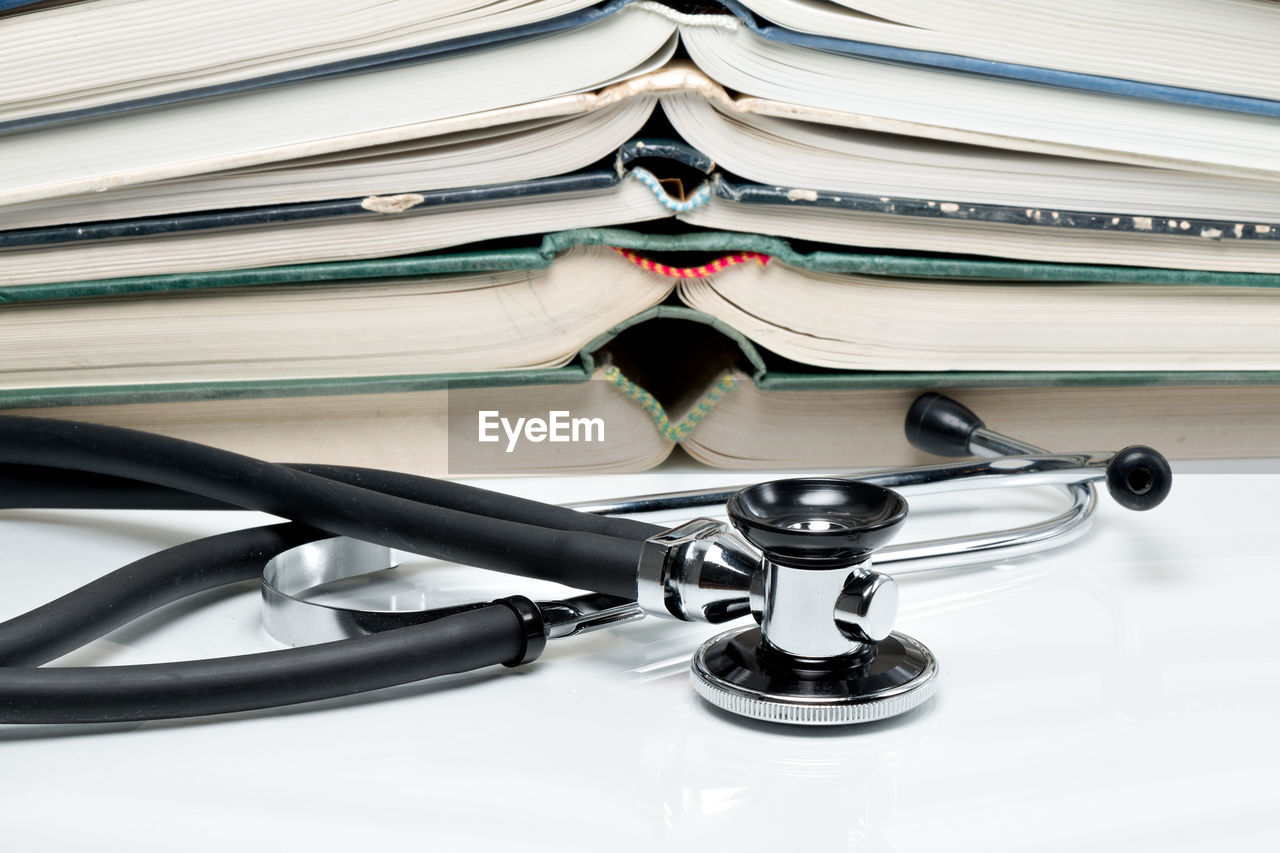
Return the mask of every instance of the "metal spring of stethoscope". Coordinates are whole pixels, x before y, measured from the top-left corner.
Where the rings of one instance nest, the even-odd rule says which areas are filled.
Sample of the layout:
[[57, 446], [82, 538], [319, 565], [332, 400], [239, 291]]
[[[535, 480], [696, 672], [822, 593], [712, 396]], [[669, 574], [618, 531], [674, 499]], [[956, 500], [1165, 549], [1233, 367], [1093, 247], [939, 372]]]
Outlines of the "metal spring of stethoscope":
[[[552, 640], [652, 615], [715, 623], [751, 615], [755, 622], [710, 639], [693, 657], [690, 676], [700, 696], [733, 713], [774, 722], [821, 725], [863, 722], [903, 713], [929, 699], [937, 685], [937, 663], [924, 644], [893, 631], [898, 592], [892, 575], [1008, 560], [1064, 544], [1084, 533], [1097, 501], [1094, 483], [1102, 479], [1117, 502], [1139, 511], [1157, 506], [1169, 492], [1172, 474], [1163, 456], [1147, 447], [1131, 447], [1114, 454], [1053, 454], [990, 430], [971, 412], [940, 394], [925, 394], [907, 412], [906, 433], [912, 445], [943, 456], [987, 458], [835, 478], [802, 478], [733, 489], [698, 490], [558, 508], [451, 482], [370, 469], [317, 465], [276, 465], [187, 442], [121, 429], [34, 418], [0, 417], [0, 490], [10, 507], [247, 508], [295, 520], [203, 539], [153, 554], [0, 626], [0, 723], [98, 722], [191, 716], [270, 707], [350, 694], [499, 663], [513, 666], [531, 662]], [[44, 667], [39, 666], [157, 607], [202, 590], [260, 575], [267, 631], [294, 648], [228, 658], [126, 667]], [[315, 604], [305, 596], [325, 583], [388, 567], [392, 548], [562, 584], [591, 593], [538, 603], [522, 596], [424, 611], [365, 611]], [[906, 519], [908, 498], [965, 488], [1056, 486], [1070, 500], [1066, 511], [1041, 522], [1007, 530], [887, 546]], [[704, 517], [667, 529], [618, 515], [706, 507], [726, 503], [731, 525]]]

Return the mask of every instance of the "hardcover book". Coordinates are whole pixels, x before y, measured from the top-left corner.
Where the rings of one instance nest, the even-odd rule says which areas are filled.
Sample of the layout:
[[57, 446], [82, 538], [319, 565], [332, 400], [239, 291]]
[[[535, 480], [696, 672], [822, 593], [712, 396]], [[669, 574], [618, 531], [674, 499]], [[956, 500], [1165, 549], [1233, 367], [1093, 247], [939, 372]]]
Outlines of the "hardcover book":
[[[1280, 277], [1142, 270], [797, 250], [782, 240], [728, 233], [656, 236], [615, 230], [551, 234], [537, 247], [445, 254], [416, 259], [21, 288], [6, 291], [4, 409], [152, 428], [271, 458], [299, 458], [454, 474], [560, 470], [628, 470], [656, 464], [678, 444], [698, 459], [724, 466], [864, 465], [923, 460], [895, 437], [902, 414], [914, 394], [934, 388], [978, 402], [1048, 446], [1073, 446], [1105, 423], [1186, 457], [1280, 452], [1273, 424], [1280, 411], [1280, 353], [1275, 349]], [[612, 440], [599, 446], [552, 447], [514, 459], [477, 438], [476, 419], [484, 411], [539, 418], [561, 410], [604, 420]], [[958, 299], [976, 292], [973, 311], [939, 310], [937, 300]], [[1056, 322], [1032, 327], [1006, 321], [1037, 311]], [[1009, 315], [983, 301], [1004, 294]], [[716, 313], [671, 304], [673, 289], [687, 302]], [[1116, 309], [1140, 291], [1140, 310]], [[376, 439], [354, 447], [351, 430]], [[832, 290], [812, 299], [808, 288]]]

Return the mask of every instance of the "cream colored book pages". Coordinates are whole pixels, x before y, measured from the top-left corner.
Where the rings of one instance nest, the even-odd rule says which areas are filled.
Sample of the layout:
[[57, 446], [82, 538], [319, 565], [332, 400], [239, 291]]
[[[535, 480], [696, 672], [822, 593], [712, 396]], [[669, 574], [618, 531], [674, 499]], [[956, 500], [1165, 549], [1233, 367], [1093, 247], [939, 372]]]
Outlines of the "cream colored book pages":
[[[203, 7], [171, 0], [98, 0], [0, 20], [0, 39], [6, 46], [0, 69], [41, 67], [42, 75], [15, 74], [0, 103], [0, 121], [233, 82], [448, 40], [551, 18], [589, 6], [588, 0], [449, 0], [424, 4], [415, 0], [355, 3], [332, 0], [235, 0]], [[1273, 3], [1250, 0], [1084, 0], [1066, 7], [1052, 0], [930, 0], [905, 4], [873, 0], [753, 0], [748, 5], [766, 18], [804, 32], [1178, 86], [1270, 98], [1280, 98], [1280, 14]]]
[[374, 0], [223, 0], [217, 3], [195, 3], [178, 0], [95, 0], [88, 2], [0, 19], [0, 76], [7, 80], [0, 102], [0, 121], [97, 106], [267, 76], [489, 32], [553, 18], [588, 6], [592, 0]]
[[1066, 5], [1059, 0], [870, 0], [749, 0], [745, 4], [762, 16], [790, 29], [827, 36], [1165, 85], [1280, 100], [1280, 5], [1266, 0], [1077, 0]]
[[[826, 208], [739, 203], [715, 197], [707, 204], [676, 217], [687, 223], [707, 228], [766, 234], [816, 242], [941, 253], [971, 254], [1049, 262], [1243, 272], [1280, 273], [1280, 243], [1274, 240], [1215, 240], [1212, 234], [1193, 237], [1053, 227], [1039, 227], [965, 220], [901, 216]], [[1270, 230], [1277, 226], [1239, 223], [1237, 228]], [[1135, 220], [1140, 229], [1146, 221], [1140, 217]]]
[[0, 313], [0, 386], [8, 389], [413, 375], [561, 366], [591, 340], [626, 319], [664, 300], [674, 282], [651, 274], [600, 247], [570, 249], [546, 269], [403, 279], [374, 279], [351, 283], [198, 289], [163, 295], [19, 303]]
[[1254, 222], [1280, 221], [1280, 179], [1240, 178], [972, 146], [758, 115], [724, 109], [696, 93], [662, 95], [662, 108], [682, 138], [717, 162], [718, 167], [760, 184], [876, 196], [931, 200], [935, 203], [987, 204], [1041, 210], [1047, 218], [1057, 211], [1090, 211], [1150, 216]]
[[[640, 82], [596, 93], [611, 82], [651, 73], [671, 57], [677, 17], [637, 5], [587, 27], [549, 37], [405, 67], [325, 79], [129, 114], [0, 138], [0, 204], [35, 201], [399, 142], [494, 125], [588, 112], [641, 92], [696, 90], [725, 109], [992, 147], [1242, 176], [1280, 177], [1280, 138], [1271, 119], [875, 62], [768, 42], [721, 15], [705, 25], [681, 24], [680, 33], [701, 70], [679, 63]], [[726, 97], [723, 86], [747, 94]]]
[[608, 443], [540, 444], [538, 452], [513, 455], [502, 475], [616, 473], [641, 470], [657, 465], [668, 456], [675, 445], [662, 434], [649, 415], [608, 381], [592, 381], [569, 385], [519, 386], [463, 391], [434, 391], [237, 400], [217, 400], [11, 410], [5, 414], [51, 417], [139, 429], [210, 445], [265, 460], [374, 467], [424, 475], [457, 477], [494, 474], [491, 459], [477, 457], [474, 448], [450, 435], [449, 405], [477, 401], [514, 410], [550, 409], [599, 412], [609, 423]]
[[830, 469], [834, 475], [842, 468], [919, 464], [937, 460], [911, 448], [902, 436], [902, 423], [914, 394], [906, 391], [862, 391], [854, 395], [842, 392], [762, 392], [747, 375], [737, 375], [736, 384], [680, 445], [695, 460], [720, 468], [789, 468]]
[[1033, 84], [1018, 81], [877, 61], [772, 42], [752, 34], [747, 28], [683, 27], [681, 38], [698, 68], [724, 88], [759, 98], [755, 111], [761, 112], [773, 102], [779, 105], [772, 114], [943, 140], [1027, 151], [1233, 175], [1274, 177], [1280, 174], [1280, 134], [1273, 118]]
[[[978, 412], [994, 428], [1040, 446], [1062, 451], [1113, 450], [1136, 443], [1151, 445], [1174, 459], [1280, 456], [1280, 387], [1185, 386], [1173, 387], [946, 389], [946, 393]], [[934, 463], [941, 460], [910, 447], [901, 433], [905, 413], [920, 391], [903, 389], [877, 390], [765, 391], [755, 386], [747, 376], [739, 376], [737, 385], [681, 444], [692, 457], [712, 466], [730, 468], [812, 468], [833, 470]]]
[[368, 207], [381, 213], [377, 218], [359, 215], [239, 228], [186, 232], [144, 238], [82, 242], [0, 251], [0, 281], [12, 285], [260, 267], [395, 256], [510, 236], [622, 224], [669, 217], [669, 213], [650, 191], [635, 181], [626, 181], [615, 187], [596, 191], [420, 209], [421, 198], [408, 195], [367, 199]]
[[395, 194], [417, 191], [514, 182], [571, 172], [606, 157], [637, 133], [650, 115], [656, 101], [645, 95], [580, 115], [547, 118], [490, 127], [254, 167], [131, 186], [119, 189], [0, 207], [0, 229], [22, 228], [90, 221], [94, 222], [210, 210]]
[[[1239, 228], [1255, 229], [1259, 219], [1275, 218], [1276, 181], [1235, 178], [1015, 152], [835, 127], [853, 116], [743, 96], [730, 98], [720, 86], [688, 63], [678, 63], [570, 100], [586, 114], [530, 119], [549, 135], [576, 128], [599, 128], [601, 143], [620, 137], [660, 95], [677, 128], [729, 169], [764, 183], [868, 191], [926, 198], [942, 189], [967, 202], [1006, 204], [1050, 202], [1064, 209], [1157, 209], [1170, 216], [1240, 219]], [[715, 219], [724, 227], [871, 246], [931, 249], [1075, 262], [1132, 264], [1194, 268], [1264, 270], [1275, 252], [1274, 247], [1153, 238], [1149, 235], [1076, 233], [975, 222], [929, 221], [842, 211], [788, 210], [785, 218], [770, 208], [731, 211], [732, 203], [713, 198], [710, 207], [687, 214], [688, 220]], [[142, 214], [189, 203], [182, 190], [190, 186], [192, 205], [236, 202], [219, 194], [222, 186], [239, 188], [245, 203], [269, 203], [272, 192], [285, 201], [316, 197], [316, 189], [294, 179], [294, 168], [323, 168], [355, 173], [350, 186], [337, 176], [321, 185], [340, 195], [357, 195], [368, 169], [377, 177], [379, 150], [408, 167], [415, 146], [434, 151], [433, 140], [451, 154], [442, 182], [464, 185], [502, 180], [502, 167], [527, 171], [548, 155], [531, 150], [491, 170], [474, 168], [463, 149], [473, 144], [496, 156], [504, 142], [515, 139], [519, 122], [370, 147], [361, 147], [208, 175], [0, 208], [0, 226]], [[565, 106], [564, 100], [492, 113], [491, 118], [553, 113]], [[556, 165], [595, 136], [585, 130], [572, 145], [554, 146]], [[446, 140], [469, 140], [455, 152]], [[811, 228], [832, 232], [820, 239]]]
[[844, 370], [899, 371], [1091, 371], [1280, 370], [1280, 289], [1106, 284], [1084, 285], [962, 282], [833, 274], [790, 268], [776, 261], [767, 266], [739, 265], [705, 278], [681, 280], [679, 296], [692, 307], [715, 316], [768, 349], [805, 364]]
[[0, 204], [69, 195], [401, 141], [484, 126], [586, 111], [602, 104], [595, 98], [577, 95], [664, 64], [674, 49], [674, 24], [661, 16], [638, 13], [613, 15], [596, 24], [558, 35], [408, 66], [323, 79], [23, 133], [0, 138]]
[[[448, 395], [443, 391], [251, 400], [220, 400], [12, 410], [5, 414], [53, 417], [143, 429], [269, 460], [380, 467], [426, 475], [457, 476], [491, 473], [485, 460], [469, 461], [468, 453], [449, 455]], [[946, 391], [1000, 429], [1046, 447], [1065, 450], [1116, 449], [1137, 442], [1154, 446], [1176, 459], [1280, 456], [1280, 388], [1190, 386], [1179, 388], [1037, 388]], [[805, 468], [832, 472], [940, 461], [909, 446], [902, 436], [902, 420], [918, 390], [762, 391], [743, 374], [680, 445], [696, 460], [722, 469]], [[642, 470], [663, 461], [674, 447], [646, 414], [611, 383], [595, 381], [565, 386], [517, 386], [491, 390], [486, 397], [516, 408], [531, 406], [606, 412], [615, 439], [609, 446], [584, 444], [561, 447], [505, 471], [511, 474], [600, 473]]]

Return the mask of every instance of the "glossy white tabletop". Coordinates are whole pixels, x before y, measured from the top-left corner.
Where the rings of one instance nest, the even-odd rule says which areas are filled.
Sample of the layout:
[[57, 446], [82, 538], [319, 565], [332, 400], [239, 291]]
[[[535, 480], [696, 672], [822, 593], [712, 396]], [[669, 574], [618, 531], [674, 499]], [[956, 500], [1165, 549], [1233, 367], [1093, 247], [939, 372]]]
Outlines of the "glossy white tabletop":
[[[1203, 463], [1182, 468], [1164, 507], [1136, 515], [1103, 500], [1094, 529], [1083, 540], [1046, 556], [961, 573], [903, 578], [900, 629], [932, 647], [941, 665], [938, 697], [901, 719], [845, 729], [793, 729], [735, 719], [699, 701], [687, 682], [689, 654], [720, 627], [651, 620], [552, 643], [538, 662], [521, 670], [498, 668], [353, 698], [219, 718], [125, 725], [0, 728], [0, 847], [6, 850], [336, 849], [412, 845], [410, 849], [823, 851], [1028, 850], [1280, 850], [1280, 473], [1224, 473], [1258, 466]], [[150, 551], [192, 538], [265, 520], [250, 513], [0, 512], [0, 619], [17, 614]], [[277, 647], [259, 626], [257, 590], [248, 583], [169, 607], [53, 664], [125, 664], [240, 653]], [[776, 477], [716, 472], [677, 463], [643, 475], [491, 482], [487, 484], [554, 502]], [[905, 538], [977, 525], [1006, 526], [1056, 508], [1054, 493], [1041, 489], [916, 501]], [[391, 583], [404, 603], [407, 582], [474, 587], [478, 597], [534, 590], [526, 583], [415, 564]], [[348, 592], [355, 597], [382, 594], [376, 586]]]

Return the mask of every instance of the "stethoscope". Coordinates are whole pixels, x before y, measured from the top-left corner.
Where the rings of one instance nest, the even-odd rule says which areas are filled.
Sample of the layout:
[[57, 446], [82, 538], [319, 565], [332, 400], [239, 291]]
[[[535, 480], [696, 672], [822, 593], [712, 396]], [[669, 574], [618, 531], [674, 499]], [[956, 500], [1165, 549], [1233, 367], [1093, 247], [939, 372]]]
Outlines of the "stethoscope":
[[[927, 646], [893, 629], [899, 597], [893, 575], [1007, 560], [1066, 544], [1084, 532], [1096, 505], [1094, 482], [1102, 480], [1120, 505], [1140, 511], [1159, 505], [1171, 489], [1171, 468], [1160, 453], [1139, 445], [1111, 454], [1053, 454], [988, 429], [970, 410], [941, 395], [925, 394], [907, 412], [906, 437], [916, 447], [939, 455], [982, 459], [833, 478], [798, 478], [733, 489], [691, 491], [557, 507], [453, 482], [372, 469], [324, 465], [279, 465], [176, 439], [125, 429], [41, 418], [0, 417], [0, 491], [10, 508], [243, 509], [264, 511], [293, 521], [208, 537], [150, 555], [0, 626], [0, 723], [60, 723], [152, 720], [261, 709], [353, 694], [497, 664], [516, 666], [534, 661], [550, 641], [650, 616], [717, 623], [751, 615], [754, 621], [710, 639], [693, 655], [690, 678], [703, 699], [734, 714], [781, 723], [832, 725], [884, 719], [916, 708], [936, 691], [938, 666]], [[44, 668], [43, 664], [165, 604], [201, 591], [260, 576], [266, 630], [291, 648], [233, 657], [130, 666]], [[548, 602], [520, 596], [429, 610], [365, 610], [315, 602], [311, 593], [328, 583], [389, 567], [392, 549], [565, 585], [588, 593]], [[1057, 486], [1069, 499], [1068, 509], [1045, 521], [1006, 530], [887, 546], [907, 519], [907, 499], [931, 493], [1001, 486]], [[621, 516], [724, 504], [729, 523], [702, 517], [668, 528]]]

